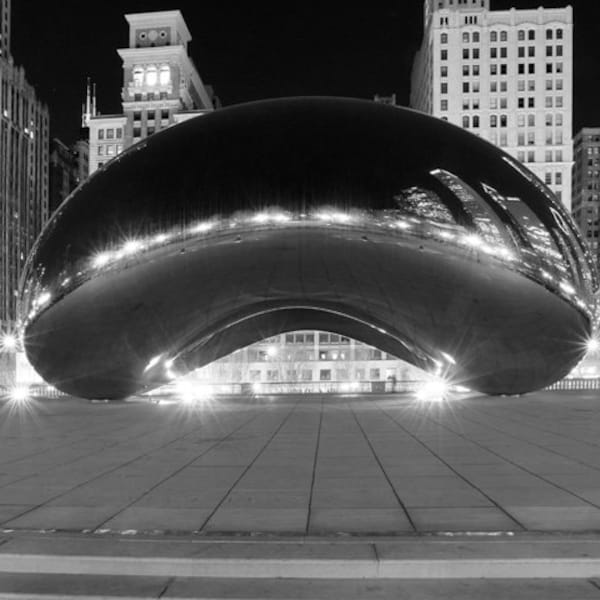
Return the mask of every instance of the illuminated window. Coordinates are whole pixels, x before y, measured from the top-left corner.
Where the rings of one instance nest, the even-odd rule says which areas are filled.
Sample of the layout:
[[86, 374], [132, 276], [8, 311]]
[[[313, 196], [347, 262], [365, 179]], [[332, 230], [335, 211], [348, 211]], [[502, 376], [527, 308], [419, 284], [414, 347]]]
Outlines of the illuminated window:
[[144, 72], [142, 68], [140, 67], [135, 67], [133, 71], [133, 79], [134, 85], [139, 87], [143, 85]]
[[163, 65], [162, 67], [161, 65], [159, 79], [161, 85], [167, 85], [169, 84], [171, 79], [171, 75], [169, 66], [165, 65]]
[[146, 84], [149, 86], [153, 86], [157, 84], [157, 81], [158, 75], [156, 67], [152, 66], [151, 66], [147, 68], [146, 75]]

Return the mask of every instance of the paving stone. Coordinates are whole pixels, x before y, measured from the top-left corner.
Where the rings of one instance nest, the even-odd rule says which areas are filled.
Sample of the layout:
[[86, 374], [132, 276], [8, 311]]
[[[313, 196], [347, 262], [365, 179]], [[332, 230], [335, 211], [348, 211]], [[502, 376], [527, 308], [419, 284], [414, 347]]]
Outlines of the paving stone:
[[238, 508], [220, 507], [202, 530], [206, 532], [243, 532], [250, 533], [254, 532], [289, 533], [301, 533], [305, 532], [308, 513], [308, 507], [298, 509], [290, 508]]
[[414, 531], [406, 515], [402, 509], [384, 508], [315, 508], [311, 511], [309, 527], [309, 534], [353, 533], [392, 534]]
[[460, 532], [483, 532], [518, 531], [523, 529], [505, 513], [496, 507], [471, 507], [469, 508], [408, 508], [409, 514], [418, 531], [423, 532], [455, 531]]
[[152, 508], [135, 506], [125, 509], [109, 520], [103, 523], [102, 527], [117, 530], [140, 530], [144, 531], [159, 530], [166, 530], [192, 532], [200, 528], [211, 514], [212, 509], [166, 508], [168, 507]]

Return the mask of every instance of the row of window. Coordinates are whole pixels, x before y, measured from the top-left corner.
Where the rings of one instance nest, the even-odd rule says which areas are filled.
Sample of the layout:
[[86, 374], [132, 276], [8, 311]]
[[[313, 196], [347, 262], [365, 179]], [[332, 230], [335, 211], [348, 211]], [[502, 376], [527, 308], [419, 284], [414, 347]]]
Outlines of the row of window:
[[98, 146], [97, 152], [98, 156], [114, 156], [122, 152], [123, 148], [123, 144], [102, 144]]
[[[274, 382], [283, 381], [290, 382], [301, 381], [308, 382], [313, 381], [313, 369], [287, 370], [284, 373], [278, 369], [270, 369], [265, 372], [267, 382]], [[318, 381], [350, 381], [350, 373], [349, 369], [336, 369], [334, 373], [331, 369], [320, 369], [318, 372]], [[358, 368], [354, 370], [353, 381], [378, 381], [382, 379], [381, 370], [377, 368], [373, 368], [369, 370]], [[261, 382], [262, 371], [257, 369], [248, 372], [250, 382]], [[241, 372], [238, 371], [239, 375], [239, 379], [235, 371], [232, 374], [233, 381], [237, 380], [241, 380]], [[386, 377], [395, 377], [389, 369], [389, 375], [386, 370]]]
[[171, 68], [167, 65], [162, 65], [158, 66], [154, 65], [149, 65], [144, 67], [139, 65], [134, 67], [133, 72], [133, 80], [134, 86], [139, 87], [143, 86], [144, 84], [148, 86], [154, 86], [158, 84], [162, 86], [167, 85], [171, 82]]
[[[474, 31], [476, 32], [462, 32], [462, 43], [480, 43], [480, 32]], [[490, 31], [490, 41], [494, 43], [499, 41], [504, 42], [508, 42], [508, 31], [504, 30], [500, 31]], [[554, 40], [552, 39], [562, 40], [564, 34], [563, 29], [546, 29], [546, 40]], [[536, 30], [519, 30], [517, 36], [519, 41], [532, 40], [536, 39]], [[448, 44], [448, 33], [442, 32], [440, 38], [441, 44]]]
[[121, 139], [123, 136], [123, 131], [121, 127], [116, 128], [98, 128], [98, 140], [109, 139]]

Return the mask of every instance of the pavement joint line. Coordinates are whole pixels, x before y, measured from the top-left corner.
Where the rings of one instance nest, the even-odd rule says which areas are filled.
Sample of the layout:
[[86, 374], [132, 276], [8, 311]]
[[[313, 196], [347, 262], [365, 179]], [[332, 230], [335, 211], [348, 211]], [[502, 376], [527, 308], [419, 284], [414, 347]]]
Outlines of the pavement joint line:
[[[488, 500], [499, 510], [503, 513], [520, 528], [524, 531], [528, 529], [504, 507], [457, 470], [448, 462], [436, 452], [425, 442], [405, 427], [376, 402], [375, 404], [380, 411], [398, 427], [428, 451], [447, 467], [458, 477]], [[427, 414], [425, 418], [435, 423]]]
[[[107, 518], [101, 523], [97, 525], [96, 529], [100, 529], [106, 523], [138, 502], [162, 484], [175, 476], [199, 458], [221, 444], [253, 421], [258, 418], [258, 414], [244, 422], [218, 441], [212, 444], [174, 471], [157, 483], [149, 488], [134, 500]], [[197, 428], [192, 431], [195, 431], [200, 428]], [[181, 437], [176, 439], [180, 441]], [[183, 437], [187, 437], [187, 434]]]
[[266, 443], [261, 448], [256, 455], [230, 487], [227, 492], [216, 505], [198, 529], [198, 531], [202, 531], [221, 507], [227, 498], [235, 488], [240, 481], [256, 462], [276, 436], [278, 433], [284, 426], [296, 410], [300, 402], [299, 398], [291, 407], [289, 411], [281, 421]]
[[[587, 500], [575, 492], [568, 489], [548, 479], [541, 474], [536, 473], [524, 466], [520, 465], [512, 460], [503, 456], [499, 453], [475, 440], [473, 440], [435, 419], [428, 416], [427, 418], [446, 430], [450, 431], [459, 437], [468, 441], [498, 457], [510, 464], [522, 470], [528, 474], [580, 500], [586, 504], [594, 508], [600, 509], [600, 505]], [[480, 422], [461, 415], [464, 420], [480, 425], [501, 433], [507, 437], [523, 442], [524, 440], [521, 438], [501, 430], [491, 425], [484, 424]], [[599, 469], [577, 459], [572, 459], [560, 453], [529, 441], [527, 439], [527, 443], [543, 450], [564, 458], [568, 458], [573, 461], [595, 470]]]
[[321, 397], [318, 431], [317, 436], [313, 465], [311, 482], [309, 499], [305, 532], [308, 535], [310, 528], [312, 512], [312, 505], [316, 475], [318, 457], [324, 412], [324, 397]]
[[[102, 472], [87, 480], [73, 487], [54, 496], [35, 506], [30, 506], [27, 510], [4, 521], [8, 522], [21, 517], [42, 507], [48, 503], [72, 492], [77, 489], [133, 463], [138, 460], [152, 453], [162, 449], [172, 444], [177, 442], [200, 429], [205, 425], [203, 424], [193, 428], [189, 431], [165, 443], [158, 446], [114, 467]], [[258, 417], [257, 414], [242, 425], [238, 429], [250, 422]], [[209, 447], [206, 451], [210, 450]]]
[[412, 529], [416, 532], [417, 528], [405, 504], [398, 493], [386, 471], [365, 430], [358, 418], [354, 409], [351, 407], [352, 414], [357, 425], [366, 442], [367, 443], [372, 454], [395, 497], [399, 505], [403, 511]]

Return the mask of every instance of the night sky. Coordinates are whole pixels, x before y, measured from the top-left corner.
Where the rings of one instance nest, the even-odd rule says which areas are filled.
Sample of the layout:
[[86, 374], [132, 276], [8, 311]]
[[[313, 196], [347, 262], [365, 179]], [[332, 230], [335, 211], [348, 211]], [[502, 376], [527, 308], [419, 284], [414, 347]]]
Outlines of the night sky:
[[[43, 2], [39, 0], [13, 0], [12, 51], [17, 63], [25, 66], [28, 79], [37, 88], [39, 96], [50, 106], [52, 134], [70, 143], [77, 137], [87, 75], [97, 82], [98, 90], [98, 108], [103, 114], [120, 113], [121, 62], [115, 49], [128, 46], [128, 28], [123, 14], [135, 12], [181, 9], [192, 35], [191, 53], [204, 83], [213, 85], [224, 106], [262, 98], [296, 95], [329, 95], [371, 98], [375, 93], [389, 94], [395, 91], [399, 104], [408, 104], [411, 64], [422, 35], [422, 0], [370, 1], [354, 6], [349, 2], [327, 1], [281, 2], [276, 9], [271, 2], [234, 2], [222, 0], [216, 3], [186, 0], [129, 0], [83, 3], [79, 1]], [[575, 31], [574, 117], [576, 130], [583, 126], [600, 126], [600, 2], [596, 0], [573, 0]], [[492, 9], [534, 8], [541, 4], [541, 0], [492, 0]], [[564, 7], [564, 0], [543, 0], [544, 7]]]

